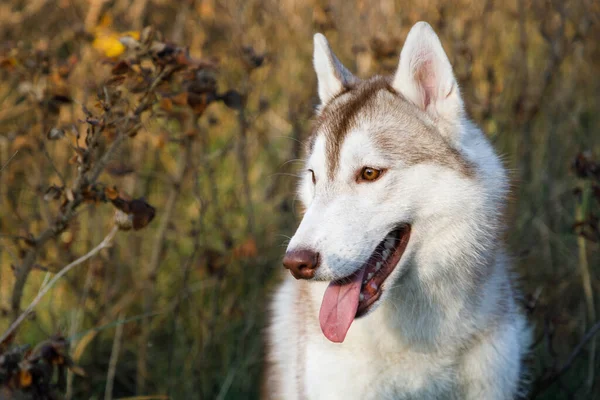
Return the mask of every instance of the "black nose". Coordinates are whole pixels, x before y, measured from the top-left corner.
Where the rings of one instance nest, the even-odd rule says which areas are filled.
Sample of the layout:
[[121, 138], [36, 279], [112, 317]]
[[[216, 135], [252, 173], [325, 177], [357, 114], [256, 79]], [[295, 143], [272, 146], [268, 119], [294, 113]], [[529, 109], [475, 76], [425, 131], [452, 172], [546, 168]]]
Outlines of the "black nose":
[[289, 269], [293, 276], [297, 279], [309, 279], [314, 278], [315, 272], [319, 265], [319, 253], [313, 251], [308, 249], [299, 249], [286, 252], [286, 253], [283, 259], [283, 264], [285, 268]]

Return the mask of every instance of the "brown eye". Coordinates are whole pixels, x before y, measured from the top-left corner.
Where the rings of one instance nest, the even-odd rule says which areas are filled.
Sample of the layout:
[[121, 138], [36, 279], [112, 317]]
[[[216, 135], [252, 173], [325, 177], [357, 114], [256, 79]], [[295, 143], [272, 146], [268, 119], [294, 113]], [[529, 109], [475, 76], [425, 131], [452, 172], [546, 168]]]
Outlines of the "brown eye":
[[374, 181], [378, 179], [381, 175], [382, 174], [382, 170], [377, 169], [369, 167], [364, 167], [361, 172], [360, 174], [359, 181]]
[[308, 170], [311, 174], [313, 184], [316, 184], [316, 179], [314, 171], [311, 169]]

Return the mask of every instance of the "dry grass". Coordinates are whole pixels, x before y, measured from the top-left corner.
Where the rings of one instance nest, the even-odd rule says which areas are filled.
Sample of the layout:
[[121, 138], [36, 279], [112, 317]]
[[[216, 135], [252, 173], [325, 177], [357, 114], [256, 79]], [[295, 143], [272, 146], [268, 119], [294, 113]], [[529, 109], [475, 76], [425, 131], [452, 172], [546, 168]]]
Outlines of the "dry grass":
[[[30, 355], [12, 346], [11, 357], [26, 357], [27, 371], [56, 369], [54, 390], [71, 398], [147, 396], [158, 398], [257, 398], [262, 364], [261, 330], [266, 319], [266, 302], [278, 279], [280, 256], [297, 220], [294, 177], [316, 100], [316, 84], [311, 65], [312, 33], [325, 32], [342, 60], [360, 76], [393, 72], [407, 30], [418, 20], [430, 21], [438, 33], [455, 67], [472, 118], [483, 127], [511, 170], [514, 183], [507, 236], [538, 339], [532, 353], [531, 367], [536, 399], [596, 398], [600, 381], [595, 341], [599, 280], [598, 216], [599, 178], [594, 169], [600, 154], [600, 6], [591, 0], [517, 0], [505, 2], [380, 0], [376, 2], [240, 0], [133, 0], [14, 0], [0, 5], [0, 333], [4, 333], [56, 272], [96, 247], [115, 223], [115, 208], [121, 213], [119, 223], [138, 228], [118, 234], [110, 247], [66, 274], [20, 325], [12, 344], [42, 344]], [[36, 380], [0, 367], [1, 397], [13, 396], [18, 386], [32, 399]], [[126, 52], [117, 39], [128, 34], [149, 45], [140, 50], [129, 38]], [[37, 357], [42, 349], [50, 349], [51, 357]], [[67, 350], [58, 336], [68, 338]], [[154, 44], [168, 43], [168, 51]]]

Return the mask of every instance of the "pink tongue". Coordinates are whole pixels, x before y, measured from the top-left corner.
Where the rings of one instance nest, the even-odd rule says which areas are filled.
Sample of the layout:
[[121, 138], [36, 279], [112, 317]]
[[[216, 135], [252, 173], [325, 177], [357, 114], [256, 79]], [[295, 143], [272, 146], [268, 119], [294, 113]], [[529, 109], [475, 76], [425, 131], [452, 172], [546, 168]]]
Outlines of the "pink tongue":
[[342, 343], [355, 317], [359, 302], [359, 297], [362, 281], [366, 270], [365, 267], [350, 277], [350, 281], [344, 283], [336, 282], [331, 282], [327, 288], [324, 295], [319, 315], [320, 325], [323, 333], [331, 342]]

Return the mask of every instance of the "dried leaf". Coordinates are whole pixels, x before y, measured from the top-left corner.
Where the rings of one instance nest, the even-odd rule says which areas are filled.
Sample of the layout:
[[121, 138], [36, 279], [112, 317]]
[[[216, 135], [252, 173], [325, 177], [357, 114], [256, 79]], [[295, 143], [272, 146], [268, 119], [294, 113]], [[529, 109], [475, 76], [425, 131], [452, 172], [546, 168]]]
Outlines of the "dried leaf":
[[229, 90], [223, 95], [221, 97], [222, 100], [227, 107], [238, 110], [242, 108], [244, 103], [243, 97], [237, 91], [233, 90]]
[[131, 70], [130, 64], [126, 61], [121, 61], [114, 65], [111, 71], [112, 75], [121, 75], [125, 74]]
[[20, 370], [19, 373], [19, 386], [23, 388], [27, 388], [27, 387], [31, 386], [33, 380], [32, 377], [31, 373], [27, 370]]
[[174, 104], [182, 106], [186, 105], [188, 101], [188, 96], [187, 92], [182, 92], [174, 96], [170, 97], [170, 99], [172, 102]]
[[4, 68], [12, 71], [18, 64], [16, 58], [12, 57], [5, 57], [0, 60], [0, 68]]
[[265, 58], [265, 54], [257, 54], [254, 49], [250, 46], [246, 46], [242, 48], [242, 58], [247, 69], [252, 70], [258, 68], [263, 65]]
[[106, 170], [109, 174], [113, 176], [120, 177], [128, 175], [136, 171], [135, 170], [134, 168], [126, 164], [122, 163], [117, 163], [119, 164], [112, 164], [108, 166], [107, 166]]
[[188, 92], [188, 104], [194, 112], [195, 114], [200, 115], [205, 111], [209, 104], [215, 100], [214, 94], [210, 93], [203, 93], [197, 94], [199, 93]]
[[116, 187], [106, 187], [104, 191], [104, 192], [106, 196], [109, 200], [116, 200], [119, 196], [118, 189], [117, 191]]
[[255, 257], [258, 253], [256, 242], [253, 237], [247, 239], [233, 250], [233, 254], [234, 258], [239, 259], [250, 258]]
[[44, 200], [47, 201], [56, 200], [60, 198], [63, 192], [63, 188], [61, 188], [55, 185], [51, 185], [46, 191], [44, 195]]
[[155, 144], [158, 149], [163, 149], [168, 140], [168, 137], [165, 133], [161, 134], [156, 138], [156, 140]]
[[160, 108], [166, 111], [172, 111], [173, 105], [172, 99], [168, 98], [165, 97], [160, 100]]
[[156, 213], [155, 208], [150, 205], [143, 198], [132, 200], [129, 204], [130, 210], [133, 215], [133, 228], [137, 230], [141, 229], [148, 225], [153, 219]]
[[151, 42], [154, 38], [156, 33], [155, 29], [151, 26], [146, 26], [142, 31], [140, 37], [140, 41], [145, 44], [147, 44]]
[[52, 128], [47, 134], [47, 139], [50, 140], [56, 140], [60, 139], [65, 136], [65, 131], [62, 129], [58, 128], [54, 127], [56, 128]]
[[87, 123], [94, 126], [99, 126], [103, 124], [103, 121], [96, 118], [87, 117], [85, 121]]
[[106, 85], [110, 87], [115, 87], [120, 85], [126, 80], [126, 76], [122, 75], [118, 75], [112, 77], [106, 81]]

